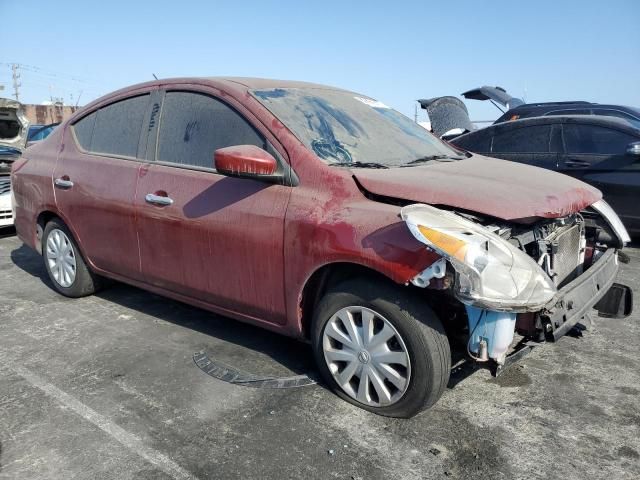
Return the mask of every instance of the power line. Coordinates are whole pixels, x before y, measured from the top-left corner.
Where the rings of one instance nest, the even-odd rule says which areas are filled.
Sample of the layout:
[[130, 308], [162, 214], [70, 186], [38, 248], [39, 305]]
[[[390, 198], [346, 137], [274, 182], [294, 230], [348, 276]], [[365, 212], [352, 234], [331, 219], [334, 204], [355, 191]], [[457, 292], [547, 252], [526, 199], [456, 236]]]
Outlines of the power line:
[[10, 63], [0, 62], [2, 64], [11, 66], [16, 65], [21, 69], [28, 72], [35, 73], [39, 75], [57, 78], [64, 78], [75, 82], [84, 83], [92, 83], [91, 79], [70, 75], [67, 73], [58, 72], [45, 69], [36, 66], [19, 63]]

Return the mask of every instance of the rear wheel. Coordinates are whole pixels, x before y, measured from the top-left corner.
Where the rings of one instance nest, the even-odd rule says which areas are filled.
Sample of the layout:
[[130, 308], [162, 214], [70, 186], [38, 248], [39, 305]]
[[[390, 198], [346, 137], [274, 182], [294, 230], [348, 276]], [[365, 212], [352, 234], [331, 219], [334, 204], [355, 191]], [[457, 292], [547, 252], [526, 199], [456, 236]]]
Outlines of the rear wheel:
[[83, 258], [71, 233], [64, 223], [58, 219], [53, 219], [45, 226], [42, 242], [42, 248], [44, 263], [50, 279], [58, 292], [69, 297], [80, 297], [92, 294], [99, 288], [99, 278], [89, 270]]
[[441, 395], [449, 379], [451, 360], [448, 340], [441, 323], [429, 307], [406, 290], [392, 285], [382, 285], [368, 279], [357, 279], [340, 284], [325, 295], [315, 312], [313, 328], [313, 344], [316, 360], [323, 378], [340, 397], [363, 408], [381, 415], [407, 418], [434, 404]]

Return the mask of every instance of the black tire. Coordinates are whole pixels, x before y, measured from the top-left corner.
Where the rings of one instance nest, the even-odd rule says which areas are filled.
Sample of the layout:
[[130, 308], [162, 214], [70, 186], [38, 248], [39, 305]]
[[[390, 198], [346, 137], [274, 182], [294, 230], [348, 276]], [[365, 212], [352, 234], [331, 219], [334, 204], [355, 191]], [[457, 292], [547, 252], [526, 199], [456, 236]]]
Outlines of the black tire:
[[[89, 269], [83, 257], [71, 232], [61, 220], [56, 218], [47, 223], [44, 230], [42, 240], [42, 253], [44, 264], [50, 279], [55, 289], [64, 296], [75, 298], [87, 296], [92, 294], [99, 290], [101, 286], [101, 279]], [[68, 239], [71, 247], [72, 254], [75, 259], [75, 277], [69, 286], [62, 285], [55, 277], [50, 267], [47, 255], [47, 242], [51, 233], [57, 230], [63, 232]]]
[[[317, 365], [324, 380], [339, 397], [355, 405], [380, 415], [392, 417], [409, 418], [435, 404], [442, 394], [448, 382], [451, 368], [451, 356], [449, 342], [442, 324], [429, 306], [406, 287], [382, 283], [377, 279], [356, 278], [339, 284], [333, 288], [321, 299], [314, 313], [312, 329], [312, 344]], [[409, 357], [411, 368], [408, 386], [402, 395], [396, 402], [389, 405], [373, 406], [358, 401], [345, 392], [335, 380], [325, 360], [323, 345], [323, 335], [325, 327], [333, 315], [342, 309], [351, 306], [358, 306], [370, 309], [383, 316], [396, 330], [401, 337]]]

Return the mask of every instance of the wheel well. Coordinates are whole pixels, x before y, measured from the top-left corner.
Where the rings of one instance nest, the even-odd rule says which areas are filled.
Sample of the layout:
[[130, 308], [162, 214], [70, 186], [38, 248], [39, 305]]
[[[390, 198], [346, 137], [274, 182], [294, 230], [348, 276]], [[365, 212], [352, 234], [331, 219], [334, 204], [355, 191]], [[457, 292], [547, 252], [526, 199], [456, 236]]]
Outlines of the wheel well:
[[43, 211], [38, 215], [36, 223], [36, 248], [40, 254], [41, 252], [41, 243], [44, 230], [45, 227], [48, 222], [55, 218], [60, 218], [54, 212], [48, 211]]
[[302, 331], [304, 338], [309, 339], [311, 324], [315, 307], [327, 291], [333, 286], [343, 281], [356, 277], [366, 277], [380, 281], [393, 283], [391, 279], [377, 271], [359, 264], [344, 262], [325, 265], [315, 271], [305, 284], [300, 302]]
[[44, 211], [39, 214], [39, 215], [37, 219], [37, 224], [43, 228], [44, 230], [44, 227], [51, 219], [59, 217], [56, 214], [50, 211]]

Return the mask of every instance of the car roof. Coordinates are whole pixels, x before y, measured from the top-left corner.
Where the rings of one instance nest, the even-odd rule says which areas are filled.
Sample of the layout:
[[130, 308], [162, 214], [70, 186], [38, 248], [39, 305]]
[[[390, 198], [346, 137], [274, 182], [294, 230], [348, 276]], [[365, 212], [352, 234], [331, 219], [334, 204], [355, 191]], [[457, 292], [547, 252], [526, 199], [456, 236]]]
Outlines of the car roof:
[[333, 90], [344, 91], [344, 89], [326, 85], [303, 81], [287, 80], [274, 79], [251, 77], [205, 77], [205, 79], [213, 81], [233, 82], [244, 86], [248, 89], [262, 89], [285, 88], [307, 88]]
[[530, 117], [494, 125], [495, 127], [502, 126], [502, 128], [509, 128], [508, 125], [514, 125], [516, 129], [517, 126], [562, 123], [569, 123], [588, 124], [632, 129], [637, 130], [630, 122], [622, 118], [602, 115], [562, 115], [546, 116]]
[[605, 109], [619, 110], [636, 115], [640, 115], [640, 110], [630, 106], [610, 104], [604, 104], [582, 101], [570, 101], [566, 102], [551, 102], [527, 104], [520, 105], [509, 110], [503, 115], [540, 111], [549, 112], [557, 110], [560, 111], [574, 109], [596, 109], [600, 110]]
[[68, 120], [72, 123], [83, 116], [88, 111], [99, 105], [108, 103], [114, 99], [157, 87], [165, 87], [180, 84], [208, 85], [241, 95], [251, 90], [257, 89], [300, 88], [337, 91], [351, 93], [355, 93], [348, 90], [326, 85], [300, 81], [247, 77], [216, 76], [214, 77], [185, 77], [165, 78], [131, 85], [109, 93], [92, 101], [77, 112]]

